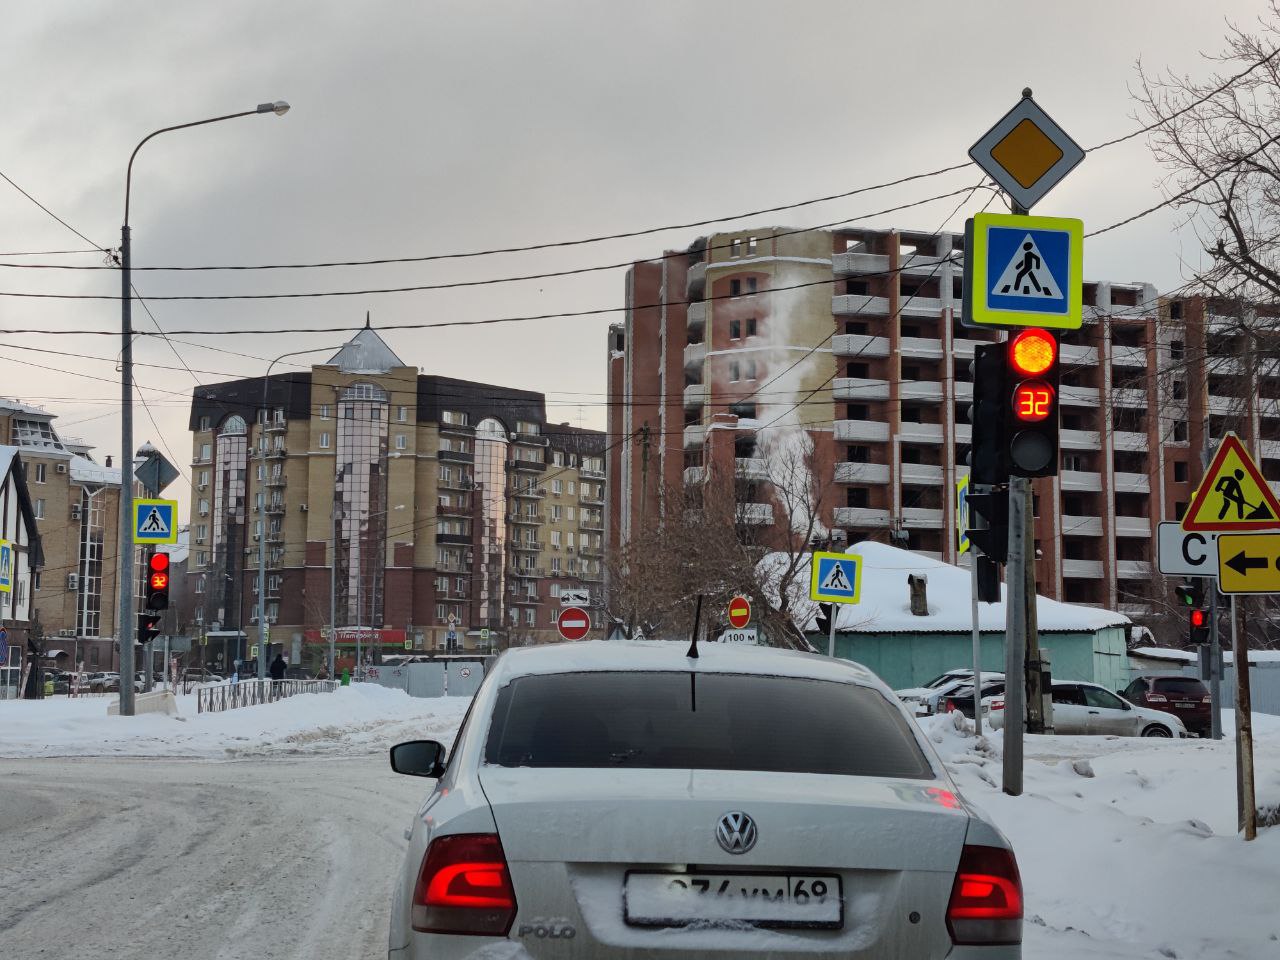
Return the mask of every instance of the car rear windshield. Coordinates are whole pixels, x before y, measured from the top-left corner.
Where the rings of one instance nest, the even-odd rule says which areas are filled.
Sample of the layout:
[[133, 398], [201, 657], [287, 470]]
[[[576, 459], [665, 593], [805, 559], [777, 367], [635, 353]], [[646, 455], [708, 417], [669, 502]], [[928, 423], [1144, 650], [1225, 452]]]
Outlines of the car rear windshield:
[[504, 766], [595, 768], [623, 767], [763, 771], [923, 779], [935, 777], [903, 714], [872, 688], [836, 682], [771, 676], [634, 671], [533, 675], [516, 679], [499, 691], [486, 747], [486, 762]]
[[1152, 689], [1157, 692], [1195, 698], [1208, 696], [1208, 691], [1203, 682], [1195, 678], [1155, 678]]

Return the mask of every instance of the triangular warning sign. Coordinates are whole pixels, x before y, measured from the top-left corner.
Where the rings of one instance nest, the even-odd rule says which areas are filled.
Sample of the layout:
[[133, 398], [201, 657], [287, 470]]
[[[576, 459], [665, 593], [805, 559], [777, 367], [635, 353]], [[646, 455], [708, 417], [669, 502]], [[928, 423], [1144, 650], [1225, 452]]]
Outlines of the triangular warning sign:
[[834, 562], [820, 585], [820, 591], [827, 593], [847, 593], [852, 591], [852, 587], [849, 583], [843, 565], [839, 562]]
[[1027, 233], [1021, 243], [1017, 246], [1009, 263], [1002, 272], [990, 292], [991, 296], [1024, 297], [1040, 300], [1062, 299], [1063, 295], [1052, 275], [1031, 233]]
[[1280, 528], [1280, 504], [1253, 459], [1235, 434], [1228, 433], [1220, 446], [1193, 497], [1182, 520], [1182, 528], [1187, 531], [1232, 532]]
[[139, 532], [146, 534], [161, 534], [166, 535], [170, 532], [169, 527], [158, 509], [153, 507], [147, 517], [139, 527]]

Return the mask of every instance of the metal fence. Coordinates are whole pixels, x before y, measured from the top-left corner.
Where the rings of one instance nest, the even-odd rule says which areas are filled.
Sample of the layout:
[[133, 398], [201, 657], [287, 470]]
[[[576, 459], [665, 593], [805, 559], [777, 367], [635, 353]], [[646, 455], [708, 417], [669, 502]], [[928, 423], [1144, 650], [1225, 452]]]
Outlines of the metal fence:
[[337, 689], [337, 682], [329, 680], [276, 680], [247, 680], [196, 689], [198, 713], [217, 712], [273, 702], [299, 694], [332, 692]]
[[[1250, 664], [1249, 673], [1252, 712], [1280, 716], [1280, 662], [1263, 661]], [[1221, 683], [1222, 705], [1225, 709], [1234, 707], [1236, 682], [1234, 668], [1231, 663], [1225, 663]], [[1168, 673], [1204, 679], [1198, 664], [1172, 665], [1166, 669], [1147, 667], [1134, 673]]]

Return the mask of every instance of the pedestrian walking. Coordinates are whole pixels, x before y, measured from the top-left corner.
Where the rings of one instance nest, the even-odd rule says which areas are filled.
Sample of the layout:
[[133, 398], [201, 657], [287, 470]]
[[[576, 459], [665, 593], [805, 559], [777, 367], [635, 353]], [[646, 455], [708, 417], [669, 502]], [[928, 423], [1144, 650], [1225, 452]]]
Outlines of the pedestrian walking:
[[282, 692], [287, 665], [281, 654], [277, 654], [275, 658], [269, 666], [269, 672], [272, 679], [272, 694], [273, 698], [279, 698]]

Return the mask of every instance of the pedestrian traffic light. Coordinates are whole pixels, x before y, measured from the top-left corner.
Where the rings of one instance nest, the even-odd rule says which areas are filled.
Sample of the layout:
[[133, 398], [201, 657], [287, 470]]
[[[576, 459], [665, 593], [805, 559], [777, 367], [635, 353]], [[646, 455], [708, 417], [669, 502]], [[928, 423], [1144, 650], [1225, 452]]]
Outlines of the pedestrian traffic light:
[[1209, 642], [1209, 624], [1208, 613], [1205, 609], [1193, 608], [1190, 612], [1189, 620], [1190, 630], [1190, 641], [1194, 644], [1204, 644]]
[[148, 610], [163, 610], [169, 607], [170, 563], [168, 554], [156, 552], [151, 555], [148, 562], [149, 569], [145, 607]]
[[1006, 483], [1009, 475], [1005, 437], [1005, 422], [1003, 408], [1007, 395], [1007, 373], [1004, 343], [976, 345], [974, 349], [974, 359], [970, 365], [973, 402], [968, 410], [971, 427], [970, 450], [968, 456], [971, 483], [990, 485]]
[[980, 517], [985, 523], [984, 527], [970, 527], [967, 533], [969, 539], [981, 553], [995, 562], [1002, 564], [1007, 561], [1008, 537], [1008, 487], [1004, 486], [987, 492], [976, 492], [972, 490], [966, 495], [971, 518]]
[[1059, 426], [1059, 352], [1057, 339], [1053, 333], [1039, 328], [1029, 328], [1018, 333], [1007, 342], [1008, 400], [1004, 415], [1009, 474], [1022, 477], [1052, 476], [1058, 474]]
[[144, 644], [149, 643], [156, 639], [160, 633], [161, 614], [152, 612], [140, 612], [137, 616], [137, 631], [135, 639], [135, 644]]

